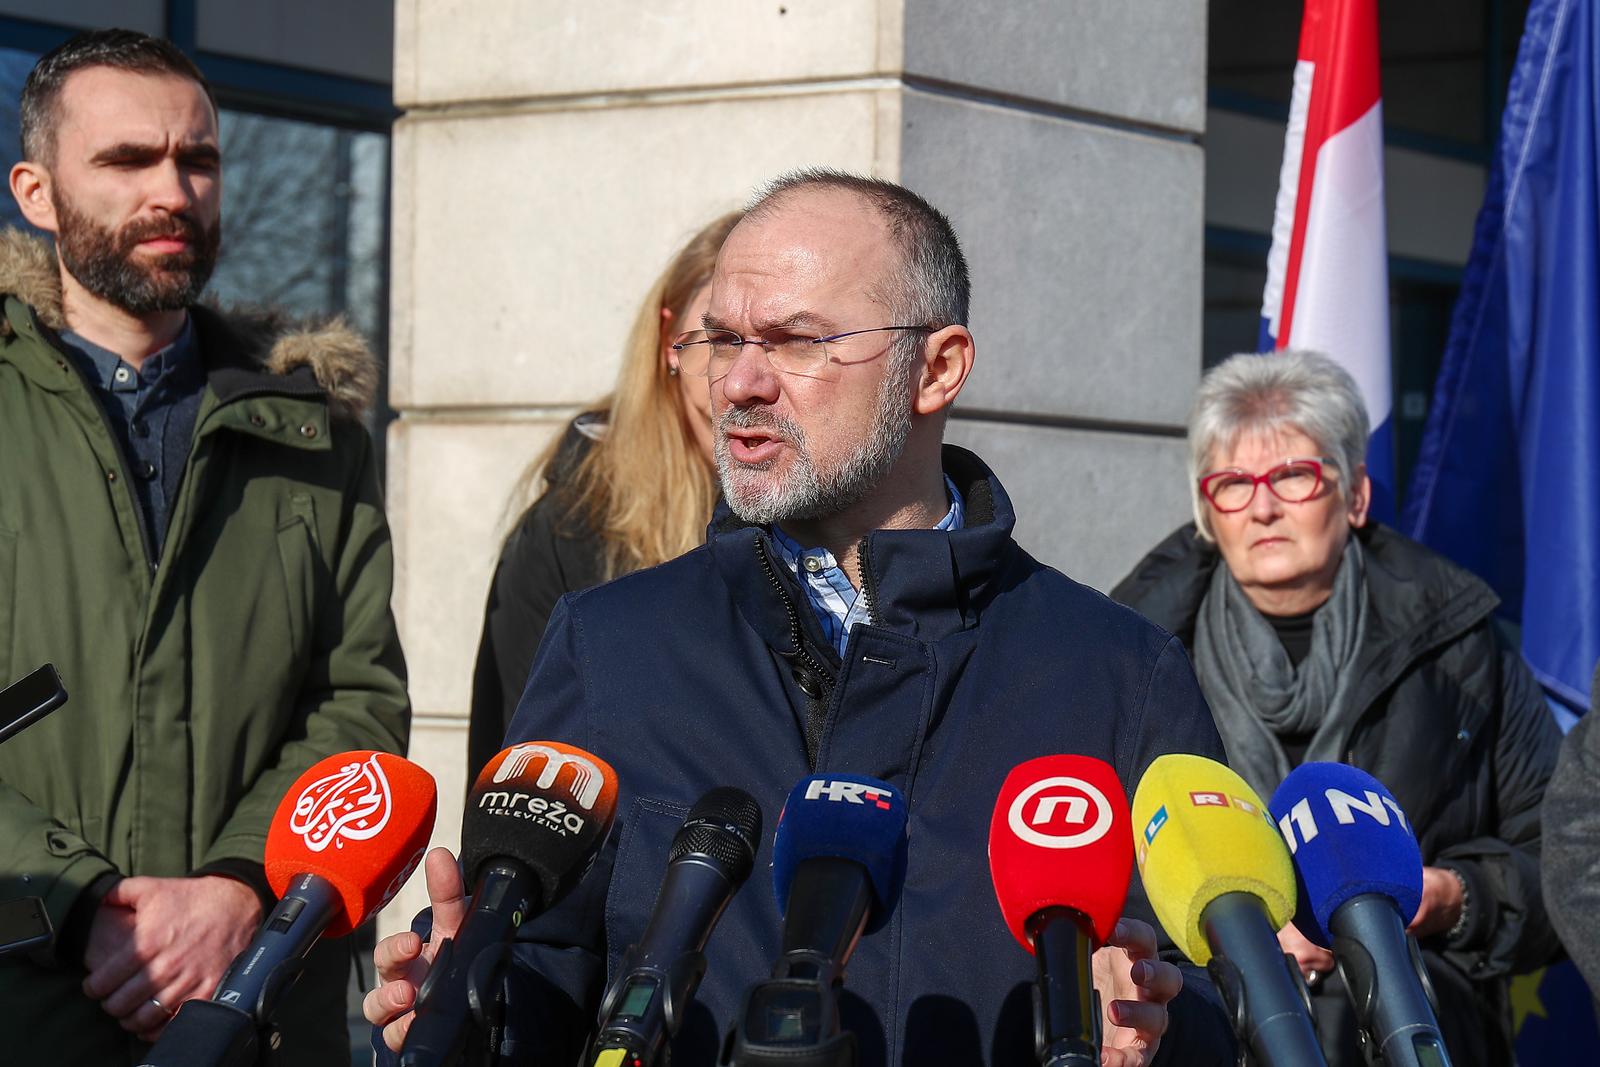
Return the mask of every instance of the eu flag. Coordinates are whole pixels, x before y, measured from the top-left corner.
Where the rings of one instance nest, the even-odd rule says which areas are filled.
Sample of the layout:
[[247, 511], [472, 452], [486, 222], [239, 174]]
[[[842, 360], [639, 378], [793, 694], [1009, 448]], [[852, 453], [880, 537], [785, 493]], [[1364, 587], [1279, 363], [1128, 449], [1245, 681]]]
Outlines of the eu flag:
[[1597, 165], [1597, 59], [1600, 55], [1600, 18], [1593, 0], [1534, 0], [1527, 16], [1490, 176], [1402, 525], [1413, 536], [1486, 578], [1500, 594], [1507, 617], [1520, 624], [1523, 654], [1549, 695], [1576, 713], [1588, 707], [1590, 679], [1600, 655], [1600, 169]]

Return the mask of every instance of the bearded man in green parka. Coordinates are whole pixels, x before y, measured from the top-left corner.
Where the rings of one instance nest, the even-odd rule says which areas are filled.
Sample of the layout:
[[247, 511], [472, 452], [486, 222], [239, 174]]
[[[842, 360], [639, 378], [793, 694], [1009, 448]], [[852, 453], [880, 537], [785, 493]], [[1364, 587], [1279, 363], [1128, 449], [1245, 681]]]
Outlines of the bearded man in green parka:
[[[289, 785], [316, 760], [352, 748], [404, 752], [410, 720], [403, 664], [390, 607], [392, 558], [370, 441], [359, 419], [376, 382], [374, 358], [348, 329], [293, 330], [268, 315], [226, 315], [196, 305], [219, 248], [221, 171], [215, 103], [197, 69], [169, 43], [125, 31], [94, 31], [42, 58], [22, 92], [23, 161], [10, 171], [10, 189], [30, 223], [54, 236], [55, 249], [10, 230], [0, 241], [0, 686], [54, 661], [71, 693], [68, 705], [0, 747], [0, 898], [42, 897], [57, 935], [49, 950], [0, 962], [0, 1000], [7, 1016], [6, 1063], [133, 1063], [185, 999], [210, 995], [228, 962], [249, 942], [272, 899], [261, 868], [268, 822]], [[306, 974], [282, 1004], [282, 1063], [349, 1064], [343, 1000], [349, 950], [331, 941], [314, 950]]]

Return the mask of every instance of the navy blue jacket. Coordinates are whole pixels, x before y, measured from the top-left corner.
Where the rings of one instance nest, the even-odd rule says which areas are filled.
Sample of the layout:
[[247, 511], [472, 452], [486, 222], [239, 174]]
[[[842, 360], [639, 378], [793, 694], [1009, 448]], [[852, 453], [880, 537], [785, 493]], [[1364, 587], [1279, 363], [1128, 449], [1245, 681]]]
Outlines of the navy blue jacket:
[[[588, 877], [565, 903], [522, 927], [509, 986], [505, 1062], [571, 1064], [593, 1022], [607, 977], [644, 928], [666, 865], [668, 847], [689, 806], [712, 785], [740, 786], [762, 803], [768, 826], [753, 876], [725, 913], [708, 946], [708, 972], [673, 1051], [683, 1067], [711, 1064], [749, 985], [766, 976], [778, 952], [781, 927], [770, 880], [771, 828], [793, 783], [816, 771], [864, 774], [890, 781], [910, 799], [909, 862], [903, 894], [889, 923], [861, 940], [845, 979], [845, 1024], [859, 1035], [862, 1065], [1017, 1064], [1032, 1061], [1031, 957], [1012, 940], [995, 901], [986, 859], [989, 820], [1000, 786], [1015, 763], [1049, 753], [1083, 753], [1111, 763], [1131, 794], [1151, 759], [1174, 750], [1223, 759], [1222, 746], [1180, 642], [1136, 614], [1030, 558], [1011, 538], [1015, 513], [994, 475], [972, 454], [947, 446], [943, 465], [965, 496], [967, 526], [960, 531], [877, 531], [864, 541], [863, 592], [870, 597], [870, 622], [853, 628], [843, 662], [829, 647], [806, 600], [763, 531], [720, 514], [706, 545], [662, 566], [564, 597], [552, 618], [506, 743], [546, 738], [579, 745], [613, 764], [621, 780], [617, 824]], [[1199, 971], [1187, 967], [1161, 1060], [1194, 1064], [1233, 1062], [1233, 1041], [1214, 991]], [[1155, 922], [1136, 876], [1126, 912]]]

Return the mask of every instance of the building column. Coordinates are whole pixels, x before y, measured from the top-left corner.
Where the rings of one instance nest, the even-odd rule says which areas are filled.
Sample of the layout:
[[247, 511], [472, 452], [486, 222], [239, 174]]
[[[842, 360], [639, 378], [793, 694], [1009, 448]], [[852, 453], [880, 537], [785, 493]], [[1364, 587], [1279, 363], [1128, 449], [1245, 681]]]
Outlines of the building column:
[[[508, 523], [507, 497], [526, 464], [569, 419], [608, 391], [638, 302], [672, 253], [707, 220], [744, 202], [763, 181], [798, 166], [831, 166], [904, 182], [951, 216], [973, 269], [972, 321], [979, 357], [947, 434], [991, 463], [1015, 500], [1021, 545], [1081, 581], [1105, 589], [1186, 515], [1181, 427], [1200, 369], [1205, 17], [1203, 0], [1005, 0], [656, 0], [396, 0], [394, 185], [389, 506], [397, 547], [396, 606], [412, 678], [412, 755], [439, 778], [438, 843], [456, 845], [468, 776], [464, 755], [470, 680], [488, 583]], [[426, 900], [417, 877], [386, 916], [385, 931], [401, 928]]]

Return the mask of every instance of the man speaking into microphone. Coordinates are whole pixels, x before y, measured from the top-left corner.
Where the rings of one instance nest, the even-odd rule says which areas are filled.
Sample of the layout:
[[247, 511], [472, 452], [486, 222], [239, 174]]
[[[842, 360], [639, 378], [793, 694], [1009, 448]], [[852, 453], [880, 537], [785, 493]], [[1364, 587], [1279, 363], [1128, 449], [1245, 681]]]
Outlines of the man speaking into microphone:
[[[946, 417], [975, 364], [966, 263], [948, 219], [917, 195], [890, 182], [811, 170], [772, 182], [722, 246], [701, 327], [676, 339], [682, 372], [706, 377], [724, 500], [703, 546], [674, 561], [562, 600], [553, 616], [508, 739], [560, 738], [609, 760], [619, 778], [618, 826], [588, 876], [567, 901], [523, 926], [508, 986], [503, 1063], [572, 1063], [592, 1026], [609, 971], [645, 928], [672, 838], [692, 801], [712, 785], [746, 789], [773, 820], [794, 783], [813, 774], [883, 780], [909, 801], [908, 851], [901, 893], [851, 954], [838, 1012], [865, 1065], [1033, 1062], [1032, 961], [1016, 949], [990, 888], [984, 853], [995, 798], [1013, 765], [1042, 754], [1077, 753], [1105, 761], [1128, 784], [1160, 753], [1179, 750], [1222, 759], [1220, 742], [1180, 644], [1150, 623], [1035, 561], [1013, 541], [1014, 509], [998, 479], [975, 454], [942, 443]], [[1158, 959], [1149, 906], [1138, 886], [1098, 960], [1106, 1064], [1231, 1064], [1233, 1041], [1216, 996], [1201, 972]], [[707, 972], [673, 1044], [677, 1063], [712, 1063], [750, 984], [770, 972], [783, 926], [774, 896], [754, 878], [732, 901], [706, 948]], [[368, 998], [367, 1014], [396, 1048], [422, 971], [414, 933], [382, 942], [376, 957], [385, 984]], [[1100, 820], [1084, 804], [1065, 797], [1028, 814], [1039, 832], [1071, 839]], [[453, 922], [460, 886], [449, 863], [429, 863], [430, 890]], [[819, 790], [839, 805], [871, 803], [863, 790]], [[770, 842], [763, 842], [755, 870], [770, 865]]]

